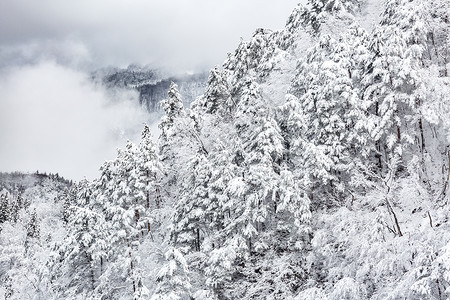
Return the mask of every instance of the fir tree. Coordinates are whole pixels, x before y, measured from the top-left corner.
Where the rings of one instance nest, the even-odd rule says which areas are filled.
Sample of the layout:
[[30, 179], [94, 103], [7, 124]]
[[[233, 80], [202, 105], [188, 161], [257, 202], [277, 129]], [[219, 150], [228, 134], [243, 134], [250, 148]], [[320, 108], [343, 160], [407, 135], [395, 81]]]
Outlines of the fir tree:
[[10, 220], [15, 223], [18, 221], [19, 217], [19, 213], [21, 208], [20, 205], [21, 200], [22, 199], [18, 198], [11, 204], [11, 207]]
[[156, 209], [161, 208], [162, 202], [160, 179], [163, 172], [163, 167], [160, 161], [159, 155], [157, 153], [157, 149], [153, 141], [149, 126], [145, 125], [141, 135], [141, 140], [137, 148], [136, 159], [136, 172], [132, 173], [134, 176], [132, 185], [134, 185], [134, 193], [137, 202], [141, 203], [142, 211], [138, 211], [140, 218], [139, 222], [145, 226], [148, 233], [151, 233], [150, 222], [151, 224], [151, 208]]
[[32, 213], [31, 214], [30, 219], [27, 224], [26, 226], [27, 232], [27, 238], [39, 238], [40, 234], [40, 228], [39, 221], [37, 215], [36, 208], [34, 208]]
[[201, 112], [212, 114], [216, 114], [223, 116], [229, 115], [233, 109], [234, 103], [230, 93], [230, 89], [228, 84], [226, 75], [225, 71], [221, 71], [218, 67], [211, 70], [209, 75], [207, 84], [207, 88], [204, 94], [192, 104], [192, 109]]
[[[76, 200], [70, 208], [70, 214], [67, 227], [69, 232], [67, 236], [56, 248], [58, 255], [51, 260], [50, 267], [56, 276], [59, 288], [58, 292], [65, 297], [72, 297], [79, 293], [87, 297], [91, 297], [99, 284], [98, 282], [99, 278], [102, 273], [103, 266], [108, 256], [108, 236], [106, 224], [103, 214], [96, 206], [95, 199], [92, 195], [92, 184], [84, 179], [76, 187], [74, 191], [76, 194]], [[63, 278], [69, 274], [73, 280], [69, 283], [65, 283]]]
[[346, 12], [353, 13], [357, 12], [360, 8], [362, 4], [363, 0], [308, 0], [308, 5], [310, 9], [303, 11], [304, 24], [311, 26], [314, 31], [318, 32], [325, 18], [326, 14], [334, 14], [342, 12]]
[[201, 240], [200, 231], [203, 234], [208, 221], [205, 218], [205, 208], [203, 204], [208, 197], [207, 187], [209, 178], [209, 172], [207, 160], [204, 155], [200, 155], [192, 160], [189, 165], [189, 169], [192, 170], [188, 177], [183, 182], [184, 191], [177, 202], [173, 216], [173, 227], [171, 231], [172, 238], [175, 245], [183, 245], [188, 247], [195, 251], [200, 251], [202, 239]]
[[173, 187], [179, 178], [184, 178], [186, 170], [178, 168], [178, 166], [187, 165], [191, 159], [200, 152], [208, 153], [199, 134], [197, 126], [198, 124], [195, 114], [187, 115], [183, 108], [181, 98], [177, 90], [177, 86], [172, 84], [168, 94], [170, 98], [163, 100], [161, 104], [167, 114], [162, 119], [159, 125], [161, 132], [159, 139], [160, 156], [166, 172], [166, 181]]
[[111, 233], [109, 241], [112, 247], [118, 249], [113, 252], [113, 257], [117, 264], [113, 267], [118, 269], [121, 275], [125, 275], [123, 279], [130, 282], [134, 294], [136, 291], [137, 260], [136, 251], [140, 243], [140, 234], [147, 225], [147, 220], [141, 221], [141, 213], [145, 211], [145, 197], [135, 198], [135, 182], [137, 167], [135, 159], [137, 150], [135, 145], [130, 142], [128, 142], [125, 150], [119, 150], [115, 164], [115, 173], [112, 179], [112, 184], [113, 190], [111, 196], [111, 202], [106, 208], [106, 218]]
[[0, 223], [2, 223], [10, 220], [10, 207], [8, 194], [1, 194], [0, 197]]
[[170, 247], [165, 254], [166, 263], [158, 273], [157, 277], [158, 285], [154, 293], [151, 298], [151, 300], [179, 300], [189, 296], [191, 286], [189, 281], [187, 263], [182, 253], [174, 247]]
[[359, 70], [353, 64], [350, 44], [345, 40], [337, 41], [329, 37], [322, 38], [319, 45], [310, 50], [307, 56], [299, 67], [299, 71], [293, 84], [292, 92], [298, 97], [300, 108], [295, 102], [295, 96], [290, 96], [290, 105], [301, 114], [296, 116], [291, 112], [294, 124], [300, 125], [300, 135], [298, 132], [288, 133], [290, 143], [298, 156], [296, 164], [302, 165], [305, 172], [303, 179], [305, 187], [310, 187], [310, 194], [312, 198], [317, 186], [325, 185], [331, 188], [331, 194], [338, 192], [344, 192], [347, 188], [345, 184], [352, 173], [364, 167], [363, 161], [370, 155], [370, 139], [363, 123], [359, 123], [364, 116], [365, 108], [361, 104], [357, 91], [358, 81], [353, 77]]
[[166, 139], [169, 133], [168, 132], [173, 126], [175, 119], [184, 115], [183, 103], [180, 94], [178, 90], [178, 86], [172, 82], [169, 89], [168, 94], [168, 99], [161, 100], [161, 106], [166, 113], [158, 127], [161, 129], [161, 135], [160, 139]]
[[[403, 157], [403, 151], [409, 151], [417, 135], [420, 140], [419, 147], [423, 150], [425, 146], [423, 131], [423, 122], [420, 113], [420, 108], [424, 99], [417, 92], [423, 84], [418, 76], [420, 69], [424, 62], [423, 57], [426, 40], [429, 30], [424, 26], [426, 19], [419, 7], [415, 7], [418, 3], [407, 1], [387, 1], [381, 25], [374, 30], [369, 48], [374, 56], [367, 62], [370, 67], [362, 82], [366, 85], [364, 96], [367, 107], [371, 107], [371, 114], [368, 120], [368, 125], [372, 138], [376, 141], [380, 159], [385, 158], [385, 165], [389, 164], [388, 160], [392, 159], [396, 156]], [[400, 162], [399, 171], [404, 170], [405, 164]], [[404, 10], [407, 6], [411, 9]]]

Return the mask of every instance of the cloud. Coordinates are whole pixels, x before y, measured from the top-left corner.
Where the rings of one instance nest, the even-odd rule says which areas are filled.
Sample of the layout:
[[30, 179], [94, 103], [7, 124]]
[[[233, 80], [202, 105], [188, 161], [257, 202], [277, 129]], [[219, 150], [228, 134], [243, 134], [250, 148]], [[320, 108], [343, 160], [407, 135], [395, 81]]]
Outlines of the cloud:
[[127, 139], [137, 141], [144, 122], [148, 121], [149, 117], [137, 104], [136, 94], [123, 92], [113, 95], [98, 87], [93, 85], [83, 73], [64, 67], [53, 62], [43, 62], [38, 64], [10, 69], [7, 73], [0, 74], [0, 165], [2, 171], [34, 171], [38, 170], [56, 173], [74, 179], [81, 179], [84, 175], [93, 178], [98, 174], [97, 170], [104, 160], [115, 158], [116, 147], [123, 147]]
[[37, 64], [42, 61], [53, 61], [61, 65], [68, 66], [72, 68], [83, 69], [90, 69], [90, 65], [92, 64], [90, 53], [85, 44], [78, 40], [69, 38], [62, 40], [47, 40], [35, 41], [20, 45], [13, 46], [13, 45], [0, 47], [0, 69], [24, 65], [32, 65]]
[[[296, 4], [298, 0], [284, 0], [276, 3], [268, 0], [229, 0], [225, 1], [209, 0], [114, 0], [89, 0], [71, 1], [49, 0], [34, 1], [22, 0], [2, 0], [0, 4], [0, 47], [6, 47], [10, 49], [27, 48], [32, 45], [46, 53], [49, 43], [54, 45], [58, 43], [67, 44], [67, 40], [74, 40], [79, 44], [83, 44], [89, 56], [90, 62], [99, 66], [110, 65], [123, 66], [133, 63], [160, 65], [185, 70], [221, 64], [226, 57], [226, 53], [234, 50], [241, 36], [247, 39], [257, 27], [261, 27], [277, 29], [282, 28], [289, 14]], [[59, 47], [63, 50], [68, 47]]]

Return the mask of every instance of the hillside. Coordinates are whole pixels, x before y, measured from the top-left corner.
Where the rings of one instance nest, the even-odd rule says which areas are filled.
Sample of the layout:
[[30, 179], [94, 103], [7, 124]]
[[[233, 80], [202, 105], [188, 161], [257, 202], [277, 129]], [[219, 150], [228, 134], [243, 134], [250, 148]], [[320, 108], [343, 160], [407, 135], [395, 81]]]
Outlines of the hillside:
[[[450, 53], [449, 0], [309, 0], [307, 5], [295, 7], [283, 30], [257, 29], [249, 41], [242, 40], [234, 52], [229, 54], [223, 65], [210, 71], [205, 92], [186, 110], [177, 84], [171, 83], [162, 106], [165, 113], [160, 123], [161, 134], [156, 143], [146, 124], [139, 144], [129, 143], [117, 153], [117, 157], [101, 166], [101, 176], [93, 181], [83, 180], [66, 193], [56, 226], [63, 234], [59, 239], [37, 240], [33, 227], [27, 226], [36, 246], [52, 248], [51, 256], [30, 256], [23, 250], [13, 264], [2, 263], [3, 294], [6, 299], [251, 299], [450, 299], [450, 253], [449, 190], [450, 168], [449, 129], [450, 80], [448, 72]], [[22, 249], [7, 246], [19, 230], [12, 221], [4, 221], [0, 237], [6, 250]], [[17, 285], [24, 276], [36, 278], [34, 287]]]
[[55, 241], [61, 241], [66, 234], [64, 223], [67, 222], [67, 212], [66, 199], [73, 183], [55, 174], [36, 173], [30, 174], [16, 172], [14, 173], [0, 173], [0, 250], [2, 254], [0, 258], [1, 294], [2, 299], [38, 299], [44, 297], [41, 293], [41, 289], [45, 284], [42, 280], [41, 272], [45, 267]]
[[208, 73], [201, 73], [176, 75], [161, 71], [152, 69], [148, 67], [142, 67], [134, 65], [130, 65], [127, 69], [110, 68], [102, 69], [93, 72], [92, 79], [96, 82], [103, 85], [110, 90], [118, 89], [126, 89], [138, 91], [139, 96], [139, 104], [149, 112], [153, 112], [160, 111], [159, 102], [165, 98], [171, 82], [176, 82], [183, 97], [184, 106], [188, 107], [198, 96], [200, 96], [205, 90]]

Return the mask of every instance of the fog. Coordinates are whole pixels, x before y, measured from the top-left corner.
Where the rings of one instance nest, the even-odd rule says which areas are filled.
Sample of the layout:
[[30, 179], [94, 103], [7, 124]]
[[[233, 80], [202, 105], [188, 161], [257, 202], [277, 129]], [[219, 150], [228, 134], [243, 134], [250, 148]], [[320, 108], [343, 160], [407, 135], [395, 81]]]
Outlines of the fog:
[[114, 96], [89, 82], [85, 74], [60, 66], [53, 62], [46, 62], [35, 65], [15, 68], [0, 76], [0, 171], [13, 171], [17, 170], [33, 172], [37, 170], [58, 173], [71, 179], [92, 178], [97, 175], [97, 170], [104, 160], [115, 158], [116, 147], [123, 147], [127, 139], [137, 141], [144, 122], [148, 121], [149, 117], [137, 104], [136, 94], [123, 92]]

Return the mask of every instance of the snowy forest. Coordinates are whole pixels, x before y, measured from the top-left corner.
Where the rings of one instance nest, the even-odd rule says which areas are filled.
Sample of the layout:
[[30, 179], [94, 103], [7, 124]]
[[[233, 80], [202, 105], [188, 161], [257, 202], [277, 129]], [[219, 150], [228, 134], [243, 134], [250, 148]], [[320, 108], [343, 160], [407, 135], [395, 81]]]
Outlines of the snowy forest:
[[165, 114], [159, 123], [160, 135], [153, 137], [149, 126], [145, 125], [139, 143], [129, 142], [118, 151], [116, 158], [103, 164], [98, 178], [74, 183], [56, 175], [38, 174], [0, 174], [0, 278], [2, 299], [125, 299], [177, 300], [286, 299], [294, 300], [389, 299], [450, 299], [450, 43], [450, 0], [309, 0], [307, 4], [295, 7], [282, 30], [257, 29], [250, 40], [242, 40], [222, 65], [210, 71], [204, 94], [185, 108], [176, 84], [172, 83], [161, 106]]

